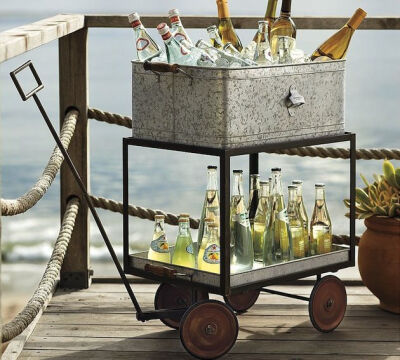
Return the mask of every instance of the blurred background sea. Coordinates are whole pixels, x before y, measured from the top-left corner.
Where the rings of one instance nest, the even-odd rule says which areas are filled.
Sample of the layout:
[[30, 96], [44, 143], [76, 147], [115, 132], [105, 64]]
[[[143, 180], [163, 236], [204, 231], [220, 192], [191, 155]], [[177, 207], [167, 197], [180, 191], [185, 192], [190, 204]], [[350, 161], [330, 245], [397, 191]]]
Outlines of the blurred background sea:
[[[45, 86], [40, 97], [54, 124], [58, 128], [58, 56], [57, 41], [48, 44], [1, 64], [0, 69], [1, 197], [16, 198], [28, 190], [42, 173], [54, 146], [53, 141], [33, 101], [21, 102], [8, 73], [27, 60], [32, 60]], [[347, 56], [346, 81], [346, 130], [357, 132], [357, 147], [376, 147], [399, 148], [400, 124], [398, 106], [400, 99], [400, 70], [399, 31], [359, 30], [354, 36]], [[59, 205], [59, 176], [41, 201], [26, 214], [2, 218], [2, 254], [3, 264], [1, 276], [3, 300], [15, 301], [29, 296], [39, 280], [49, 257], [60, 226]], [[218, 163], [212, 157], [136, 149], [131, 154], [131, 204], [166, 210], [173, 213], [188, 212], [195, 217], [200, 216], [206, 182], [206, 165]], [[135, 56], [132, 30], [128, 29], [89, 29], [89, 106], [131, 116], [131, 61]], [[0, 32], [61, 13], [93, 13], [126, 14], [136, 11], [140, 14], [165, 14], [172, 7], [180, 9], [182, 15], [217, 15], [215, 0], [193, 1], [127, 1], [111, 2], [103, 0], [57, 2], [46, 0], [31, 4], [24, 1], [1, 0], [0, 9]], [[260, 158], [260, 178], [267, 178], [271, 167], [282, 166], [285, 187], [295, 178], [304, 179], [304, 194], [309, 217], [313, 208], [315, 182], [326, 182], [327, 204], [332, 218], [334, 234], [348, 234], [348, 224], [342, 199], [348, 196], [348, 162], [341, 160], [327, 160], [262, 154]], [[90, 121], [91, 191], [95, 195], [122, 201], [122, 165], [121, 138], [130, 135], [130, 129]], [[335, 1], [293, 0], [292, 16], [351, 16], [357, 7], [365, 8], [369, 16], [400, 16], [400, 3], [396, 0], [339, 0]], [[91, 228], [91, 259], [95, 275], [117, 275], [97, 229], [93, 224]], [[297, 30], [297, 46], [309, 54], [335, 30]], [[122, 254], [122, 215], [100, 211], [100, 215], [118, 254]], [[229, 0], [231, 15], [254, 15], [263, 17], [267, 0]], [[134, 249], [147, 248], [154, 227], [150, 221], [132, 219], [132, 245]], [[358, 161], [357, 173], [361, 172], [371, 179], [373, 173], [380, 173], [382, 165], [380, 161]], [[256, 30], [237, 30], [243, 44], [248, 44]], [[232, 168], [248, 169], [247, 157], [237, 157], [232, 163]], [[191, 39], [208, 38], [205, 28], [188, 31]], [[168, 226], [168, 237], [174, 242], [177, 228]], [[149, 33], [161, 44], [160, 37], [153, 28]], [[357, 225], [357, 233], [361, 234], [364, 228], [360, 220]]]

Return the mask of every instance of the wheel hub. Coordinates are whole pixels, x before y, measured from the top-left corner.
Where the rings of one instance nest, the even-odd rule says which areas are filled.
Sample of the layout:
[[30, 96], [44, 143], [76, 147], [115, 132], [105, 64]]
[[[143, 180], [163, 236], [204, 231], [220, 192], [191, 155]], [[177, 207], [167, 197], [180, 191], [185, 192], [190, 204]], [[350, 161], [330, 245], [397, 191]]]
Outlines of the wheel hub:
[[217, 324], [213, 323], [210, 323], [206, 325], [205, 332], [208, 335], [215, 335], [217, 332]]

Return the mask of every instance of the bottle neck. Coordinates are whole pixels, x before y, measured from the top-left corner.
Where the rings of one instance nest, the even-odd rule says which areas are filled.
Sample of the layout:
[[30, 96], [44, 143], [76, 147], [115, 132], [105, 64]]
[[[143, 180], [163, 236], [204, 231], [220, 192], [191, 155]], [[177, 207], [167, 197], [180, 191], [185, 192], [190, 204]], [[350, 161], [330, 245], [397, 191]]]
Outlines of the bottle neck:
[[155, 228], [154, 230], [156, 233], [161, 232], [165, 231], [164, 230], [164, 220], [156, 220], [155, 224]]
[[291, 202], [296, 202], [297, 204], [297, 188], [291, 189], [290, 187], [288, 190], [288, 201]]
[[250, 191], [252, 191], [260, 189], [260, 178], [258, 174], [253, 174], [251, 175], [250, 176]]
[[234, 177], [233, 186], [232, 196], [243, 196], [242, 176], [242, 174], [240, 173], [234, 173]]
[[268, 3], [264, 19], [271, 22], [275, 19], [276, 16], [277, 0], [269, 0]]
[[219, 19], [225, 19], [230, 18], [229, 10], [227, 1], [225, 0], [217, 0], [218, 14]]
[[356, 10], [356, 11], [346, 24], [346, 25], [354, 30], [356, 30], [359, 26], [366, 16], [366, 12], [360, 8]]
[[173, 37], [172, 38], [172, 34], [169, 30], [168, 32], [162, 35], [161, 35], [164, 42], [166, 43], [170, 43]]
[[170, 17], [170, 22], [172, 27], [182, 26], [182, 24], [179, 16], [177, 15], [175, 15]]
[[258, 28], [258, 32], [261, 34], [266, 34], [268, 31], [268, 23], [266, 22], [260, 22], [258, 26], [259, 26]]
[[283, 193], [282, 189], [281, 174], [280, 172], [273, 172], [272, 175], [272, 184], [271, 191], [270, 195], [282, 195]]
[[315, 189], [315, 200], [318, 201], [325, 201], [325, 188], [317, 187]]
[[188, 235], [189, 231], [189, 221], [187, 220], [185, 221], [180, 221], [179, 224], [179, 235], [184, 235], [184, 236]]
[[281, 12], [280, 16], [283, 17], [290, 17], [291, 13], [291, 0], [282, 0]]
[[265, 197], [265, 198], [269, 197], [269, 182], [263, 182], [262, 184], [261, 182], [260, 189], [260, 197]]
[[217, 175], [217, 170], [215, 169], [208, 169], [207, 178], [207, 190], [218, 190]]
[[143, 28], [143, 26], [140, 20], [136, 20], [131, 23], [131, 27], [135, 30], [137, 30], [141, 28]]
[[211, 227], [209, 231], [209, 238], [208, 242], [217, 243], [219, 243], [218, 238], [218, 228], [216, 227]]

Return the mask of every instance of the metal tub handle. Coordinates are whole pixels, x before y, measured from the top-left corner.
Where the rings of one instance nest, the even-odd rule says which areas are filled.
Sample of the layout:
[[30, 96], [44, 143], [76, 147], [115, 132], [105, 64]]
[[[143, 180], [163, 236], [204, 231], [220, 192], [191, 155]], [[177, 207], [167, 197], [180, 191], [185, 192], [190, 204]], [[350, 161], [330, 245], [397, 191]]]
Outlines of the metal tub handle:
[[144, 61], [143, 66], [144, 70], [148, 71], [152, 71], [154, 73], [158, 76], [158, 81], [160, 81], [160, 73], [167, 73], [165, 72], [177, 73], [179, 72], [191, 79], [190, 85], [192, 85], [193, 79], [193, 77], [189, 74], [180, 68], [179, 64], [170, 64], [162, 62], [154, 62]]

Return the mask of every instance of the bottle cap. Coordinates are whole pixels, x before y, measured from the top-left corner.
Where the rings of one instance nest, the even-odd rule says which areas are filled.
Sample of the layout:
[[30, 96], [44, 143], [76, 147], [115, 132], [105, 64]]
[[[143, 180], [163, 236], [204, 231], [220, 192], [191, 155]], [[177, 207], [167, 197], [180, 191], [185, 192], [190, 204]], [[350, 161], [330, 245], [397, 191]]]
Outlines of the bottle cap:
[[204, 222], [212, 222], [215, 220], [212, 218], [206, 218], [205, 217]]
[[281, 13], [283, 13], [290, 14], [291, 12], [291, 0], [283, 0], [282, 2], [281, 9]]
[[181, 213], [179, 216], [179, 218], [189, 218], [190, 216], [190, 214], [186, 213]]
[[302, 185], [303, 183], [303, 181], [301, 180], [294, 180], [293, 179], [292, 184], [298, 185]]
[[217, 167], [217, 166], [210, 165], [206, 167], [208, 168], [206, 169], [215, 169], [216, 171]]
[[208, 27], [207, 26], [207, 30], [208, 32], [215, 31], [217, 30], [217, 26], [216, 25], [212, 25]]
[[281, 170], [281, 168], [275, 167], [277, 168], [272, 168], [271, 171], [274, 172], [280, 172]]
[[325, 186], [325, 184], [323, 183], [316, 183], [315, 186], [315, 188], [324, 188]]
[[187, 222], [189, 222], [189, 219], [186, 217], [181, 217], [178, 219], [178, 223]]
[[179, 16], [179, 10], [177, 9], [172, 9], [168, 11], [168, 13], [169, 17], [178, 16]]
[[169, 31], [169, 26], [165, 23], [160, 23], [157, 27], [157, 29], [160, 35], [164, 35], [168, 33]]
[[269, 181], [260, 181], [260, 185], [263, 186], [269, 185]]
[[297, 186], [295, 185], [289, 185], [288, 188], [290, 190], [297, 190]]
[[155, 220], [164, 220], [165, 218], [165, 216], [161, 214], [156, 214], [155, 216]]
[[242, 174], [243, 172], [243, 170], [233, 170], [234, 175], [236, 173]]
[[368, 14], [362, 9], [360, 8], [356, 10], [354, 14], [349, 20], [347, 23], [347, 25], [351, 27], [353, 30], [357, 29], [366, 16]]
[[218, 228], [218, 225], [214, 223], [210, 224], [207, 226], [210, 228]]
[[135, 13], [132, 13], [128, 15], [128, 19], [129, 23], [132, 23], [138, 20], [140, 20], [140, 17], [138, 13], [137, 12], [133, 12]]

